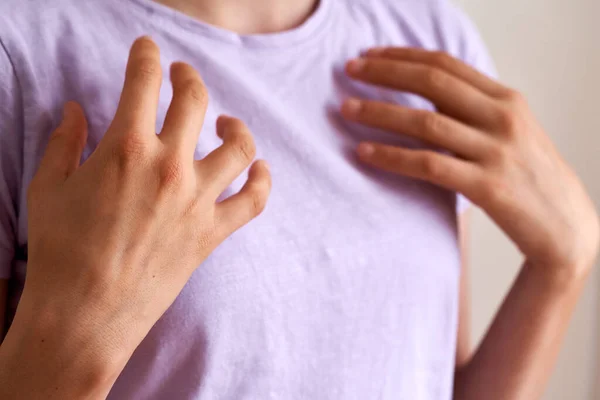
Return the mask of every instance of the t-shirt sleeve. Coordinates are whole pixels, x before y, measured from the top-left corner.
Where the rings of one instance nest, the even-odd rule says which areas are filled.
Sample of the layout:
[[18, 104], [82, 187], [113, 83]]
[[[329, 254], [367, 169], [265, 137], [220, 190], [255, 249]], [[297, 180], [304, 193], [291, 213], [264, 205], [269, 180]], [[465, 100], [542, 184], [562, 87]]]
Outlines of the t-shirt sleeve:
[[[438, 0], [435, 18], [439, 28], [443, 50], [447, 52], [487, 75], [496, 79], [498, 75], [495, 65], [481, 36], [477, 28], [473, 22], [465, 12], [449, 0]], [[456, 205], [458, 213], [462, 213], [471, 207], [470, 201], [462, 195], [458, 193]]]
[[0, 40], [0, 279], [10, 278], [12, 264], [15, 254], [18, 219], [18, 209], [23, 160], [23, 119], [21, 93], [14, 66]]

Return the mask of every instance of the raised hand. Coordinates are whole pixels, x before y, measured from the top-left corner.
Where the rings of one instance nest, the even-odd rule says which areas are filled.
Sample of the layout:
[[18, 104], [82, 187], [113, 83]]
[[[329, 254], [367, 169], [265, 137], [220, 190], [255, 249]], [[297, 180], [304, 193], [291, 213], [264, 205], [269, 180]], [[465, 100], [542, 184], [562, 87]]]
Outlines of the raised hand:
[[[193, 157], [208, 101], [206, 88], [197, 72], [189, 65], [177, 63], [171, 67], [173, 98], [160, 136], [154, 131], [162, 76], [158, 47], [150, 40], [142, 37], [132, 47], [120, 103], [114, 120], [97, 148], [83, 166], [78, 166], [86, 138], [86, 121], [82, 109], [75, 103], [66, 104], [63, 122], [52, 135], [42, 162], [28, 192], [29, 232], [28, 242], [29, 258], [25, 288], [13, 326], [2, 348], [4, 360], [16, 358], [19, 372], [39, 384], [29, 398], [45, 397], [47, 388], [62, 398], [81, 398], [94, 383], [102, 383], [96, 393], [104, 396], [136, 347], [180, 292], [192, 273], [225, 238], [259, 214], [265, 206], [270, 189], [270, 176], [266, 163], [259, 160], [251, 166], [247, 183], [239, 193], [217, 204], [217, 198], [231, 182], [249, 166], [255, 155], [253, 139], [245, 125], [236, 118], [220, 117], [216, 131], [224, 143], [203, 160], [195, 161]], [[49, 366], [43, 373], [27, 363], [28, 359]]]
[[411, 109], [398, 105], [360, 99], [347, 99], [342, 108], [342, 114], [351, 121], [420, 139], [441, 149], [449, 150], [454, 156], [435, 151], [410, 149], [374, 143], [361, 143], [358, 148], [358, 158], [374, 167], [430, 182], [463, 194], [485, 211], [519, 247], [531, 265], [543, 267], [553, 276], [568, 277], [585, 275], [597, 254], [599, 237], [598, 216], [581, 182], [561, 157], [534, 117], [522, 95], [485, 76], [458, 60], [443, 53], [403, 48], [381, 48], [370, 50], [364, 57], [348, 62], [347, 73], [353, 78], [368, 83], [419, 95], [431, 101], [437, 108], [437, 112]]

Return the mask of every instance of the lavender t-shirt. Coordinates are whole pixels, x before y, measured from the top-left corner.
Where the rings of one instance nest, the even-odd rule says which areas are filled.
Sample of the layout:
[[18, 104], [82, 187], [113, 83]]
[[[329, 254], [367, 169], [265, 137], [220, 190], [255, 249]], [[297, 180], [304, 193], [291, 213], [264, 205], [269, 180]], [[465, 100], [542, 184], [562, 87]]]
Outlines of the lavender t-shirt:
[[[244, 36], [210, 26], [149, 0], [2, 0], [0, 14], [0, 278], [11, 278], [11, 314], [24, 279], [27, 259], [27, 219], [25, 193], [52, 129], [59, 123], [63, 103], [74, 99], [83, 105], [90, 124], [85, 157], [94, 149], [111, 121], [120, 94], [129, 47], [137, 36], [150, 34], [161, 47], [164, 70], [174, 61], [183, 60], [195, 66], [205, 78], [211, 99], [205, 125], [195, 152], [200, 159], [221, 143], [215, 132], [215, 119], [223, 112], [243, 119], [254, 133], [259, 156], [271, 162], [274, 189], [265, 213], [225, 241], [199, 268], [178, 298], [138, 348], [111, 392], [110, 399], [287, 399], [379, 399], [436, 400], [451, 399], [457, 326], [458, 283], [460, 271], [456, 221], [456, 195], [424, 183], [372, 170], [358, 164], [352, 152], [360, 140], [371, 139], [407, 145], [406, 138], [344, 122], [338, 112], [341, 101], [349, 95], [397, 102], [414, 107], [432, 108], [425, 100], [353, 82], [342, 71], [345, 62], [370, 46], [393, 45], [443, 49], [486, 72], [494, 71], [481, 40], [468, 18], [445, 0], [322, 0], [313, 15], [298, 28], [282, 33]], [[165, 78], [158, 114], [157, 131], [162, 123], [173, 92]], [[242, 176], [223, 195], [228, 196], [241, 188]]]

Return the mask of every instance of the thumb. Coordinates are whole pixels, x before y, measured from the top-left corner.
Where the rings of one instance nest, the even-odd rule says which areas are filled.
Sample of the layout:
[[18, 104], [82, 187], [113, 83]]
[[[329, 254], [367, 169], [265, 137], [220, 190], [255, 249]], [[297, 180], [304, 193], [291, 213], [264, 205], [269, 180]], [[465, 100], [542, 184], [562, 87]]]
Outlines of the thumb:
[[39, 168], [38, 174], [44, 175], [44, 178], [56, 181], [63, 181], [69, 176], [78, 168], [87, 138], [87, 122], [83, 111], [80, 105], [74, 102], [67, 102], [64, 107], [62, 122], [51, 135]]

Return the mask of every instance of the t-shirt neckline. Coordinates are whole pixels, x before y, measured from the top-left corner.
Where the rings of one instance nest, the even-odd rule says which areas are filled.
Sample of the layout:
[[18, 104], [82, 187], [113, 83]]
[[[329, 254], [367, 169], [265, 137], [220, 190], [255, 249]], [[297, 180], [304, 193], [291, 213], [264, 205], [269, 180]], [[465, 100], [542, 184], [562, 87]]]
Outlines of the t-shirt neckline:
[[282, 32], [259, 34], [241, 34], [213, 25], [192, 17], [182, 12], [152, 0], [128, 0], [133, 4], [144, 9], [153, 19], [158, 18], [176, 23], [180, 27], [213, 40], [239, 47], [256, 48], [266, 48], [289, 47], [306, 43], [318, 37], [320, 32], [324, 31], [328, 21], [330, 21], [331, 5], [331, 0], [319, 0], [317, 7], [309, 17], [299, 26]]

